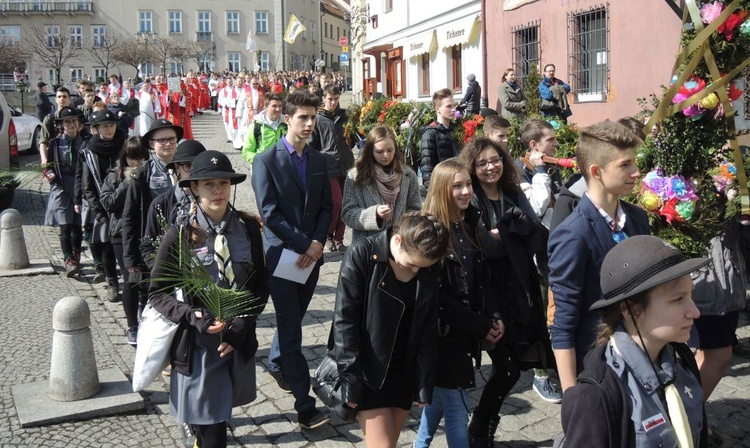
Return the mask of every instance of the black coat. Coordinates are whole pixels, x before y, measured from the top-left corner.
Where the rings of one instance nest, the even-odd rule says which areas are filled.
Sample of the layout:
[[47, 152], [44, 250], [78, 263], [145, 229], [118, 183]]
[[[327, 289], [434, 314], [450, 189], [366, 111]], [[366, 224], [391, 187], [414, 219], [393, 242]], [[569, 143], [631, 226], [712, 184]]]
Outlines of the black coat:
[[[190, 296], [184, 297], [184, 302], [176, 299], [173, 294], [165, 292], [171, 290], [170, 283], [158, 280], [169, 273], [164, 269], [165, 263], [174, 263], [177, 258], [178, 242], [180, 235], [178, 227], [172, 227], [165, 235], [159, 247], [155, 266], [151, 274], [152, 280], [149, 291], [149, 303], [166, 318], [179, 325], [170, 349], [170, 358], [172, 369], [189, 377], [196, 332], [205, 332], [214, 319], [200, 304], [194, 302], [194, 298]], [[243, 284], [244, 289], [253, 291], [260, 299], [262, 305], [255, 308], [250, 316], [232, 318], [227, 321], [227, 326], [222, 335], [223, 339], [238, 351], [246, 363], [251, 360], [258, 348], [258, 343], [255, 332], [256, 326], [256, 318], [262, 311], [269, 296], [268, 281], [268, 272], [264, 257], [260, 223], [254, 219], [245, 219], [244, 223], [251, 243], [251, 264], [253, 271], [247, 282]], [[203, 318], [196, 317], [195, 311], [203, 312]]]
[[459, 151], [459, 147], [453, 140], [451, 133], [452, 129], [436, 122], [433, 122], [422, 130], [421, 143], [420, 142], [421, 154], [420, 163], [422, 171], [423, 188], [428, 189], [431, 174], [437, 164], [445, 160], [458, 155]]
[[102, 193], [100, 199], [101, 204], [109, 214], [110, 224], [110, 234], [114, 240], [121, 240], [122, 220], [122, 215], [126, 198], [128, 184], [133, 181], [132, 173], [127, 170], [124, 180], [120, 180], [115, 170], [110, 170], [104, 180], [102, 187]]
[[475, 80], [469, 82], [465, 95], [461, 102], [467, 104], [465, 111], [467, 113], [473, 113], [474, 114], [479, 113], [481, 106], [481, 88], [478, 82]]
[[352, 150], [347, 146], [344, 130], [344, 126], [347, 120], [346, 110], [338, 108], [334, 111], [330, 112], [323, 110], [318, 111], [317, 115], [317, 119], [311, 142], [309, 146], [323, 154], [327, 162], [327, 168], [329, 177], [344, 177], [348, 171], [354, 166], [354, 158]]
[[[466, 389], [475, 387], [474, 360], [479, 360], [480, 353], [479, 342], [486, 337], [492, 326], [493, 320], [485, 311], [485, 302], [495, 295], [483, 273], [481, 252], [474, 262], [475, 281], [474, 294], [470, 294], [460, 257], [452, 247], [443, 263], [440, 279], [439, 339], [438, 362], [439, 368], [436, 386], [453, 389], [460, 388]], [[473, 232], [476, 236], [475, 241], [481, 248], [484, 239], [480, 234], [481, 212], [472, 206], [465, 213], [464, 221], [467, 232]]]
[[349, 247], [342, 263], [336, 294], [333, 328], [334, 350], [342, 383], [341, 393], [344, 402], [361, 403], [363, 386], [366, 382], [371, 388], [379, 390], [385, 381], [400, 325], [410, 325], [409, 342], [405, 363], [415, 381], [413, 389], [413, 401], [428, 403], [432, 401], [432, 391], [435, 384], [437, 361], [438, 284], [436, 268], [420, 269], [417, 275], [417, 294], [411, 322], [402, 322], [400, 317], [405, 309], [404, 303], [398, 299], [400, 287], [393, 281], [385, 281], [386, 277], [394, 278], [389, 261], [390, 228], [372, 236], [358, 240]]

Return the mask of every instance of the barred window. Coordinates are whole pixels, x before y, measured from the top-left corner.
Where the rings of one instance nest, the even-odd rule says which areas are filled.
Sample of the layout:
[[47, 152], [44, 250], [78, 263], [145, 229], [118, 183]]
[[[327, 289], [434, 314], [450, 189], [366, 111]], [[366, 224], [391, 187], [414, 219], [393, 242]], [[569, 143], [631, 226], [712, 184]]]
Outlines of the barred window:
[[568, 35], [571, 73], [570, 78], [572, 92], [575, 93], [579, 102], [592, 101], [602, 101], [606, 100], [609, 73], [608, 64], [608, 46], [609, 22], [608, 5], [585, 12], [568, 14]]
[[529, 73], [529, 68], [532, 63], [536, 64], [538, 72], [541, 58], [540, 31], [540, 25], [538, 23], [520, 28], [513, 31], [513, 45], [512, 49], [513, 59], [513, 66], [519, 78], [524, 79]]

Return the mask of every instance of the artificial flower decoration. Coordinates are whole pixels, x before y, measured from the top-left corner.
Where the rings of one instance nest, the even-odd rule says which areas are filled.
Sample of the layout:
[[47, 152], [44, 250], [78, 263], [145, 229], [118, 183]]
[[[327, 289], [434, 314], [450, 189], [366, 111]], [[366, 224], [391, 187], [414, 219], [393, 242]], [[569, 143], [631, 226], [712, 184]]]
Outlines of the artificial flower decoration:
[[701, 108], [710, 110], [715, 108], [719, 105], [720, 101], [718, 97], [715, 93], [713, 93], [701, 100], [699, 104]]
[[702, 20], [705, 24], [709, 24], [715, 20], [720, 15], [724, 8], [724, 4], [719, 1], [714, 1], [706, 4], [700, 9], [700, 13]]
[[679, 214], [676, 208], [678, 201], [675, 197], [666, 202], [660, 211], [659, 214], [665, 217], [667, 223], [671, 225], [675, 221], [680, 222], [684, 220]]
[[463, 142], [466, 143], [473, 138], [476, 133], [478, 128], [482, 125], [484, 119], [481, 115], [477, 114], [470, 119], [468, 119], [463, 122], [464, 134]]
[[659, 174], [657, 170], [653, 170], [644, 177], [639, 196], [639, 201], [645, 209], [665, 217], [668, 224], [675, 222], [687, 222], [693, 217], [698, 199], [693, 184], [680, 175], [674, 175], [666, 177]]
[[639, 201], [646, 210], [654, 212], [658, 210], [662, 206], [661, 201], [657, 195], [652, 191], [646, 188], [641, 191], [639, 197]]
[[[736, 101], [740, 98], [741, 98], [743, 94], [743, 90], [742, 89], [738, 87], [738, 80], [734, 80], [730, 85], [728, 95], [730, 99], [732, 102]], [[744, 24], [750, 25], [750, 21], [749, 21]]]
[[746, 42], [750, 41], [750, 21], [746, 20], [740, 27], [739, 32], [739, 36], [742, 41]]
[[725, 37], [727, 41], [731, 41], [735, 36], [735, 32], [739, 26], [743, 24], [746, 20], [748, 16], [748, 11], [744, 9], [730, 15], [722, 25], [716, 30]]

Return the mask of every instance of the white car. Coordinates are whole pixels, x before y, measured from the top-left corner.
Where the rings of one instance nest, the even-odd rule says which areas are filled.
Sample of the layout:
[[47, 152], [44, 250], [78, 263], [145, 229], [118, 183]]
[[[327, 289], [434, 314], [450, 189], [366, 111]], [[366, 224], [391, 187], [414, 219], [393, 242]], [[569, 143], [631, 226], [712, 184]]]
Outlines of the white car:
[[10, 111], [17, 135], [19, 152], [26, 150], [30, 153], [38, 152], [38, 144], [42, 127], [42, 124], [35, 116], [21, 113], [20, 109], [17, 108]]

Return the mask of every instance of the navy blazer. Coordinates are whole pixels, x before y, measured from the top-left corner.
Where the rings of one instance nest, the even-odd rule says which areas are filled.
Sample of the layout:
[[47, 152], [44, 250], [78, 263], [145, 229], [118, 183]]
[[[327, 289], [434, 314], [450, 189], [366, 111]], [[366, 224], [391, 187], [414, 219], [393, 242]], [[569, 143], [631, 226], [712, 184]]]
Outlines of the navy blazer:
[[274, 272], [283, 248], [289, 249], [301, 254], [306, 252], [313, 240], [325, 243], [332, 216], [332, 197], [325, 157], [316, 151], [308, 148], [306, 179], [307, 190], [303, 190], [294, 162], [284, 142], [280, 139], [275, 146], [257, 155], [253, 160], [251, 181], [255, 194], [257, 205], [264, 224], [264, 232], [266, 240], [266, 257], [270, 272]]
[[[595, 341], [600, 314], [589, 310], [590, 306], [601, 297], [600, 271], [603, 260], [608, 251], [616, 245], [610, 228], [588, 195], [584, 195], [575, 209], [561, 224], [552, 231], [548, 243], [549, 265], [549, 284], [552, 291], [555, 307], [554, 318], [551, 327], [551, 340], [553, 349], [566, 349], [575, 348], [578, 361], [578, 370], [582, 369], [584, 355], [592, 348]], [[650, 234], [648, 218], [645, 212], [635, 205], [619, 201], [627, 218], [623, 230], [629, 236]]]

